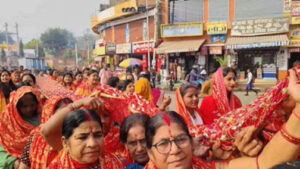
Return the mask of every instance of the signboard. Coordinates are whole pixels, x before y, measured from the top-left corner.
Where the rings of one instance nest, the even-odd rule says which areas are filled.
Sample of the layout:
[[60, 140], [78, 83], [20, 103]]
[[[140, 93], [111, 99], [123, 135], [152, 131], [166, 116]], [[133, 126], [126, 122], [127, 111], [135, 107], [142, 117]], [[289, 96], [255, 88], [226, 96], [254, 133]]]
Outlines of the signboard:
[[95, 51], [94, 52], [96, 56], [106, 55], [105, 54], [106, 50], [104, 49], [106, 49], [105, 46], [103, 46], [95, 48]]
[[151, 54], [152, 53], [153, 53], [154, 46], [154, 42], [136, 42], [132, 43], [132, 49], [134, 54], [147, 54], [148, 52], [148, 47]]
[[300, 1], [292, 1], [291, 14], [293, 16], [300, 16]]
[[130, 42], [130, 30], [129, 23], [127, 23], [126, 26], [126, 42]]
[[237, 21], [233, 22], [232, 25], [231, 35], [234, 36], [250, 36], [261, 35], [279, 33], [284, 33], [289, 32], [289, 18], [273, 18], [269, 19], [259, 19], [253, 20]]
[[292, 29], [291, 27], [290, 34], [290, 40], [300, 40], [300, 27], [293, 27]]
[[290, 17], [291, 7], [291, 0], [284, 0], [284, 7], [283, 12], [284, 10], [284, 16], [286, 17]]
[[292, 17], [291, 20], [291, 24], [295, 25], [296, 24], [300, 24], [300, 16], [296, 17]]
[[173, 24], [161, 25], [161, 36], [165, 38], [168, 37], [180, 37], [197, 36], [202, 36], [203, 34], [203, 23], [183, 23], [181, 24]]
[[300, 47], [300, 40], [290, 40], [289, 45], [289, 47]]
[[131, 52], [131, 43], [126, 43], [122, 44], [117, 44], [116, 49], [116, 53], [119, 54], [130, 54]]
[[210, 35], [223, 34], [227, 34], [227, 23], [208, 23], [207, 26], [207, 34]]
[[210, 43], [214, 43], [219, 42], [224, 43], [226, 41], [226, 37], [228, 36], [225, 35], [211, 35], [210, 41], [212, 42]]
[[116, 45], [112, 43], [108, 43], [110, 44], [106, 44], [106, 54], [111, 55], [115, 54], [116, 52]]
[[222, 48], [223, 50], [222, 46], [218, 46], [214, 47], [209, 47], [209, 54], [214, 55], [222, 55]]

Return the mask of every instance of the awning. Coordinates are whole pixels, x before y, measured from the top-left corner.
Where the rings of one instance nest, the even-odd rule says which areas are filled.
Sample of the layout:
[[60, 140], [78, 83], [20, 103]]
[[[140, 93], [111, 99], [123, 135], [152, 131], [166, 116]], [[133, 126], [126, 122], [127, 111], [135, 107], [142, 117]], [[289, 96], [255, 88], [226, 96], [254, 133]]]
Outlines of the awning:
[[205, 39], [198, 39], [194, 40], [182, 40], [170, 41], [166, 41], [162, 42], [162, 44], [157, 48], [156, 49], [156, 53], [158, 54], [169, 53], [173, 53], [190, 52], [194, 52], [198, 51], [201, 46], [205, 41]]
[[288, 46], [289, 44], [289, 40], [287, 36], [288, 35], [272, 35], [268, 36], [263, 36], [245, 37], [234, 37], [228, 38], [226, 45], [226, 48], [229, 49], [243, 49], [254, 48], [269, 47]]

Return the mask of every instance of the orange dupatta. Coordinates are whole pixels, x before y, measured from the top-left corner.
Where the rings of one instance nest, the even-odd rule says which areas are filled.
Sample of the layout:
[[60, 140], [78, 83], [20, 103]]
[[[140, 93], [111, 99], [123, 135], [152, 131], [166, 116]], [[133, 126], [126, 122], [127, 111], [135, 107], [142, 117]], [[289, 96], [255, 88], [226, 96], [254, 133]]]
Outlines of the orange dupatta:
[[88, 81], [85, 81], [80, 84], [75, 92], [76, 95], [83, 96], [88, 96], [92, 94], [92, 93], [98, 89], [96, 88], [100, 88], [101, 85], [100, 84], [99, 82], [98, 85], [93, 88], [91, 86]]
[[151, 85], [149, 81], [145, 78], [141, 78], [136, 82], [135, 87], [135, 92], [140, 95], [142, 96], [151, 103], [153, 103], [153, 99]]
[[96, 169], [123, 169], [124, 167], [118, 159], [118, 158], [111, 154], [107, 153], [102, 153], [104, 154], [100, 157], [99, 158], [99, 162], [100, 164], [83, 165], [79, 164], [71, 159], [66, 153], [62, 152], [60, 152], [59, 156], [56, 157], [54, 161], [52, 161], [48, 168], [51, 169], [87, 169], [91, 168]]
[[[31, 169], [42, 169], [46, 168], [53, 159], [58, 153], [57, 151], [52, 150], [51, 146], [46, 142], [44, 138], [41, 134], [40, 131], [41, 127], [39, 127], [33, 135], [32, 141], [30, 146], [29, 157], [31, 164]], [[41, 124], [42, 124], [46, 123], [55, 112], [55, 109], [59, 101], [67, 97], [60, 96], [56, 96], [47, 100], [43, 109], [41, 120]]]
[[3, 111], [4, 109], [5, 111], [6, 105], [6, 97], [5, 99], [4, 95], [0, 89], [0, 115]]
[[16, 91], [12, 93], [11, 92], [10, 100], [11, 100], [9, 104], [8, 104], [6, 108], [0, 116], [0, 143], [5, 151], [12, 156], [18, 158], [20, 158], [23, 152], [31, 133], [31, 132], [37, 127], [23, 120], [19, 113], [17, 109], [17, 104], [20, 99], [26, 94], [28, 93], [32, 93], [35, 95], [39, 102], [39, 111], [41, 107], [39, 97], [40, 95], [41, 94], [31, 87], [26, 86], [20, 88]]

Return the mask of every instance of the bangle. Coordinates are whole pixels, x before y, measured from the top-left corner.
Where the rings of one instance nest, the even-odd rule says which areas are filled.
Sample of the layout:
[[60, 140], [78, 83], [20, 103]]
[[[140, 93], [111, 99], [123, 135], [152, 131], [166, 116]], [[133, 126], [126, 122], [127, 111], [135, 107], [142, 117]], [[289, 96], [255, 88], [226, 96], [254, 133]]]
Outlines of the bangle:
[[259, 156], [257, 156], [256, 159], [256, 168], [259, 169], [260, 169], [259, 165], [259, 161], [258, 160]]
[[296, 113], [295, 109], [292, 113], [298, 120], [300, 120], [300, 116], [297, 114]]
[[295, 137], [290, 134], [286, 129], [286, 125], [285, 125], [281, 128], [280, 132], [284, 139], [289, 142], [297, 145], [300, 145], [300, 138]]

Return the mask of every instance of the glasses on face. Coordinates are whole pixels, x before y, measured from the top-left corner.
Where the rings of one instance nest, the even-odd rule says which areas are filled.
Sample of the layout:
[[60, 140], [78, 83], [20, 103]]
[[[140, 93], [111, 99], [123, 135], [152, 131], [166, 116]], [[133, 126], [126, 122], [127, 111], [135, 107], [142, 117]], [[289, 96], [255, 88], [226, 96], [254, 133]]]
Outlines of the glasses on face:
[[181, 135], [177, 137], [172, 140], [168, 140], [166, 139], [159, 142], [153, 145], [152, 146], [156, 148], [159, 153], [163, 154], [167, 154], [171, 151], [172, 143], [173, 141], [177, 147], [181, 149], [188, 147], [191, 143], [190, 138], [188, 135], [184, 134], [182, 135]]
[[133, 149], [133, 148], [137, 148], [137, 147], [139, 143], [142, 147], [146, 147], [146, 139], [139, 139], [141, 140], [131, 141], [127, 142], [127, 146]]

